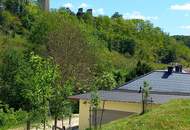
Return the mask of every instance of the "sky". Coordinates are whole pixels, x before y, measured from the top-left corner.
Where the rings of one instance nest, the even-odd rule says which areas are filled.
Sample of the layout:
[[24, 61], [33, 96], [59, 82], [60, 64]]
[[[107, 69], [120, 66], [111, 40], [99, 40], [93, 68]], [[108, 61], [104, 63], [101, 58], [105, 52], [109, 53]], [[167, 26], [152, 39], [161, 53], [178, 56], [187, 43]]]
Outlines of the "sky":
[[147, 20], [151, 21], [154, 25], [159, 27], [165, 32], [170, 34], [171, 35], [190, 35], [190, 0], [50, 0], [50, 7], [53, 8], [68, 7], [75, 12], [81, 7], [85, 9], [91, 8], [93, 9], [93, 13], [95, 16], [102, 15], [112, 16], [113, 12], [118, 12], [122, 14], [125, 19], [133, 19], [135, 18], [140, 19]]

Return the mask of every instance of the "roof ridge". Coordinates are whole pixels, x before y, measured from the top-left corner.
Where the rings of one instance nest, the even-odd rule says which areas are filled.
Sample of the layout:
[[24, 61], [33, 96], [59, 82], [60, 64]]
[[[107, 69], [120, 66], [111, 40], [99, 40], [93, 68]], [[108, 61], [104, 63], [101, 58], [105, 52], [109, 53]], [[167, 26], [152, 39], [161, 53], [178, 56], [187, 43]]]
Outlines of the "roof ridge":
[[114, 89], [112, 90], [117, 90], [122, 87], [134, 81], [146, 76], [158, 71], [154, 70], [150, 72], [140, 76], [138, 76], [131, 80], [121, 85], [120, 85]]
[[[177, 72], [173, 71], [172, 73], [179, 74], [190, 74], [190, 72]], [[153, 70], [156, 72], [167, 72], [167, 70]]]

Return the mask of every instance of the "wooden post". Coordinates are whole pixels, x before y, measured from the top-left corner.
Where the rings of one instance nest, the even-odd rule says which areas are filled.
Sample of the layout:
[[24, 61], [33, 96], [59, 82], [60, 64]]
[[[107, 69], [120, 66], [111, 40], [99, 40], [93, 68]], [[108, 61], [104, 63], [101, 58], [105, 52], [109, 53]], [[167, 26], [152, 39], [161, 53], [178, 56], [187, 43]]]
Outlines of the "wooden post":
[[142, 113], [140, 114], [144, 114], [145, 110], [145, 106], [144, 95], [144, 91], [143, 88], [141, 94], [142, 92]]
[[89, 108], [89, 124], [90, 130], [92, 128], [92, 124], [90, 123], [92, 123], [91, 119], [92, 121], [91, 110], [91, 105]]
[[100, 122], [100, 129], [102, 126], [102, 122], [103, 116], [105, 105], [105, 101], [103, 101], [103, 105], [102, 110]]
[[93, 117], [95, 118], [94, 121], [95, 122], [94, 126], [95, 130], [97, 130], [97, 108], [95, 108], [94, 113], [95, 116]]

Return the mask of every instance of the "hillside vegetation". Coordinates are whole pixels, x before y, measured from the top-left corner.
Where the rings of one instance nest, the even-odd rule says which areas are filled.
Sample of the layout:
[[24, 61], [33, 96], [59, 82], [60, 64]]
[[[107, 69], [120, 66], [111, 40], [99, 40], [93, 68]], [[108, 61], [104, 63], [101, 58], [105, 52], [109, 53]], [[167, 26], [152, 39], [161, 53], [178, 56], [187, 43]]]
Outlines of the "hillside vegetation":
[[115, 121], [105, 125], [101, 130], [190, 130], [190, 121], [189, 117], [190, 113], [190, 100], [176, 100], [160, 106], [159, 108], [152, 110], [141, 116], [139, 115], [132, 116], [128, 118]]
[[138, 19], [124, 19], [121, 14], [116, 13], [111, 16], [99, 16], [95, 17], [91, 14], [87, 12], [81, 12], [75, 13], [66, 8], [54, 9], [49, 12], [41, 10], [35, 0], [5, 0], [0, 1], [4, 8], [0, 8], [0, 127], [10, 127], [10, 121], [13, 126], [26, 123], [27, 129], [29, 130], [31, 123], [35, 121], [43, 123], [45, 128], [48, 117], [54, 118], [56, 124], [57, 118], [61, 119], [78, 111], [78, 105], [74, 104], [67, 100], [68, 96], [87, 92], [93, 90], [110, 90], [138, 76], [142, 75], [155, 69], [164, 69], [168, 64], [177, 62], [182, 64], [186, 67], [190, 67], [190, 50], [187, 44], [179, 41], [172, 37], [167, 33], [162, 31], [160, 27], [155, 27], [151, 22]]

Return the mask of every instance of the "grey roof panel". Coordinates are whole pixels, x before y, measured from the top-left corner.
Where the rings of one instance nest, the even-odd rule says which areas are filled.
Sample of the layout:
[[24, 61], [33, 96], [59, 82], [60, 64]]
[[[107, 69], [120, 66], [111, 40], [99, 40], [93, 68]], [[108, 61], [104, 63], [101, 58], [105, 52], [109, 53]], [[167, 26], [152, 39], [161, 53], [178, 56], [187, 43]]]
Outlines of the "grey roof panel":
[[173, 73], [169, 75], [168, 76], [167, 71], [155, 71], [153, 72], [148, 74], [144, 76], [142, 76], [134, 80], [133, 80], [119, 88], [117, 89], [120, 90], [134, 90], [138, 91], [140, 88], [140, 86], [143, 86], [144, 81], [147, 81], [152, 89], [151, 91], [158, 92], [171, 92], [186, 93], [190, 93], [190, 74], [188, 73]]
[[[99, 91], [98, 93], [101, 99], [101, 100], [108, 101], [115, 101], [119, 102], [117, 101], [124, 102], [134, 102], [138, 103], [141, 102], [142, 98], [141, 97], [141, 93], [128, 92], [112, 91]], [[172, 95], [166, 95], [154, 94], [150, 94], [150, 96], [153, 100], [153, 103], [158, 104], [166, 103], [167, 102], [173, 99], [190, 99], [190, 96], [186, 96]], [[90, 100], [91, 96], [91, 94], [89, 93], [85, 94], [84, 94], [68, 97], [71, 99], [79, 100], [81, 99], [86, 100]]]

